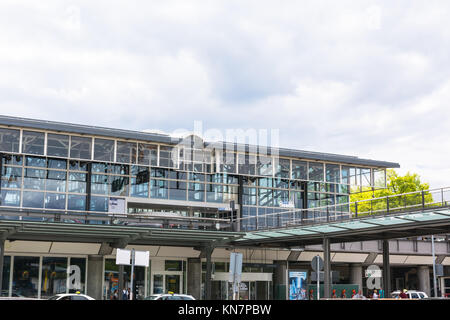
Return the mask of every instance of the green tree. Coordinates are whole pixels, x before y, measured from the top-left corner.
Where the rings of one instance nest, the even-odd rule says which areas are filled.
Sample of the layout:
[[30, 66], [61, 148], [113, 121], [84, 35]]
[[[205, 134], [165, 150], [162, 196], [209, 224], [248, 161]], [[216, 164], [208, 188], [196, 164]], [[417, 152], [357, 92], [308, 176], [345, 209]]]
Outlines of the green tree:
[[412, 208], [422, 206], [422, 190], [426, 204], [433, 204], [433, 198], [429, 191], [429, 184], [421, 182], [419, 174], [408, 172], [405, 176], [400, 176], [393, 168], [386, 171], [387, 180], [387, 188], [375, 190], [368, 188], [359, 193], [354, 193], [350, 195], [350, 202], [354, 202], [358, 201], [357, 205], [351, 205], [351, 210], [353, 213], [358, 212], [358, 215], [363, 214], [374, 214], [384, 212], [389, 208], [389, 212], [398, 211], [407, 208]]

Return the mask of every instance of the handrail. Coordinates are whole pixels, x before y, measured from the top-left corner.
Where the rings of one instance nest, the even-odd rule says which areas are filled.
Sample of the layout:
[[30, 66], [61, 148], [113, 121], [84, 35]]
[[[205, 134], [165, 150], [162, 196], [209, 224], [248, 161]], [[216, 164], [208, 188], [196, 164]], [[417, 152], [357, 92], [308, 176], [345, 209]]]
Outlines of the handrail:
[[[252, 219], [256, 221], [256, 230], [269, 229], [272, 227], [259, 227], [257, 218], [266, 218], [277, 217], [278, 221], [283, 220], [290, 220], [298, 224], [299, 220], [302, 225], [309, 220], [315, 221], [315, 217], [316, 213], [320, 213], [319, 220], [326, 218], [328, 222], [331, 214], [338, 214], [347, 219], [369, 214], [380, 214], [404, 211], [409, 208], [413, 208], [435, 206], [445, 207], [450, 206], [450, 196], [444, 200], [444, 193], [450, 193], [450, 187], [444, 187], [442, 188], [430, 189], [385, 196], [376, 198], [365, 199], [352, 202], [341, 203], [312, 208], [294, 208], [284, 211], [267, 214], [260, 216], [250, 216], [238, 218], [237, 221], [241, 223], [244, 221]], [[439, 201], [426, 202], [425, 196], [437, 194], [442, 199]], [[370, 201], [370, 209], [366, 211], [358, 211], [358, 204], [363, 205], [367, 205]], [[379, 202], [382, 206], [384, 201], [387, 208], [374, 209], [372, 204]], [[405, 197], [403, 200], [404, 204], [400, 206], [391, 199]], [[407, 200], [416, 200], [420, 200], [420, 203], [406, 204]], [[420, 198], [408, 199], [406, 197], [411, 195], [417, 195], [421, 196]], [[305, 212], [313, 215], [313, 217], [303, 217]], [[300, 214], [300, 219], [295, 216]], [[339, 210], [339, 206], [345, 210]], [[351, 212], [354, 208], [355, 212]]]

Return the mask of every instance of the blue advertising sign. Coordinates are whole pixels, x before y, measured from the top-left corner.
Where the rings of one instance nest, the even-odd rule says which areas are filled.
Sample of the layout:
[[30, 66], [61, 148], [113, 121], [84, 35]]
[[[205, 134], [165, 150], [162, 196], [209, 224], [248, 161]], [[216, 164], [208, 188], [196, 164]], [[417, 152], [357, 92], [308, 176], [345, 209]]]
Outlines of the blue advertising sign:
[[308, 299], [307, 294], [307, 272], [305, 271], [289, 271], [289, 300], [306, 300]]

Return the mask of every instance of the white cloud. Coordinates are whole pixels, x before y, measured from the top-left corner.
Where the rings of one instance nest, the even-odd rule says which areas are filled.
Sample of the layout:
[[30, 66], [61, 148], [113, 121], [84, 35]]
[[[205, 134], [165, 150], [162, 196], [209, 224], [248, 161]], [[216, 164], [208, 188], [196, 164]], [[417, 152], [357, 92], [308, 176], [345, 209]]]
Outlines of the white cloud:
[[44, 3], [5, 0], [0, 3], [0, 112], [4, 114], [132, 129], [157, 128], [167, 133], [180, 128], [192, 129], [195, 120], [202, 120], [206, 130], [212, 130], [215, 136], [229, 128], [280, 129], [281, 146], [353, 155], [375, 159], [399, 162], [404, 170], [417, 171], [436, 188], [450, 183], [450, 173], [447, 165], [450, 109], [447, 104], [450, 94], [448, 53], [450, 49], [450, 3], [446, 1], [338, 1], [205, 1], [183, 0], [143, 2], [139, 1], [48, 1]]

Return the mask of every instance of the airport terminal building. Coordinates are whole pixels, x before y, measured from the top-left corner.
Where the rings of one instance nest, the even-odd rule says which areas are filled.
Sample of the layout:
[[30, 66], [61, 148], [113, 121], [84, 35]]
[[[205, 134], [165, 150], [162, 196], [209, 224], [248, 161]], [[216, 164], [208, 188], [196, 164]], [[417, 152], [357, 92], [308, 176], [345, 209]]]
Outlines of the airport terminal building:
[[[72, 266], [77, 266], [81, 273], [79, 290], [98, 299], [110, 299], [118, 287], [119, 267], [115, 263], [116, 248], [131, 248], [150, 252], [150, 266], [135, 268], [134, 289], [138, 298], [168, 291], [191, 294], [198, 298], [231, 299], [228, 277], [230, 251], [235, 250], [245, 254], [240, 297], [244, 299], [286, 299], [288, 283], [285, 274], [290, 269], [310, 269], [311, 258], [321, 251], [320, 247], [282, 248], [240, 247], [235, 240], [256, 230], [284, 227], [283, 213], [293, 209], [304, 209], [334, 206], [333, 216], [349, 212], [350, 193], [369, 189], [386, 187], [386, 169], [399, 167], [398, 163], [361, 159], [357, 157], [279, 148], [275, 150], [254, 146], [224, 143], [210, 143], [195, 135], [178, 138], [160, 134], [11, 117], [0, 116], [0, 210], [1, 260], [1, 295], [45, 298], [55, 294], [74, 291], [70, 284]], [[379, 263], [377, 242], [337, 245], [332, 246], [334, 270], [339, 271], [336, 283], [358, 283], [363, 289], [364, 265]], [[419, 287], [429, 276], [430, 256], [427, 246], [423, 251], [405, 238], [397, 254], [399, 268], [417, 267], [415, 272], [401, 271], [399, 286], [406, 286], [404, 274], [409, 272]], [[450, 265], [448, 241], [438, 244], [436, 249], [443, 265]], [[124, 287], [129, 284], [130, 267], [125, 266]], [[296, 218], [309, 220], [313, 217], [307, 215]]]

